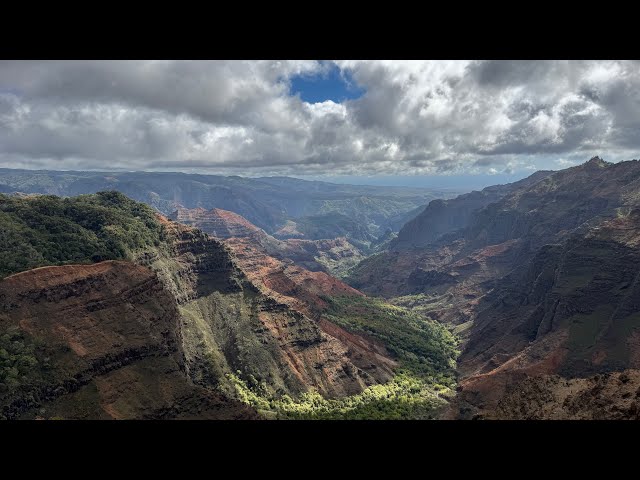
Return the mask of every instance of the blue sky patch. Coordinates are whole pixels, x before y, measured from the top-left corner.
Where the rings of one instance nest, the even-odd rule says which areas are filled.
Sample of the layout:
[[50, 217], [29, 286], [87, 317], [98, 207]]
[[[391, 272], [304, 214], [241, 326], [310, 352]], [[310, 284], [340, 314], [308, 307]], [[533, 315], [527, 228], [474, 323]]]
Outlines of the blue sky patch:
[[295, 76], [290, 79], [291, 84], [290, 91], [292, 95], [299, 94], [302, 100], [309, 103], [316, 103], [331, 100], [336, 103], [340, 103], [346, 100], [360, 98], [366, 91], [358, 86], [348, 71], [342, 71], [335, 64], [331, 64], [331, 66], [321, 73], [310, 75], [301, 75]]

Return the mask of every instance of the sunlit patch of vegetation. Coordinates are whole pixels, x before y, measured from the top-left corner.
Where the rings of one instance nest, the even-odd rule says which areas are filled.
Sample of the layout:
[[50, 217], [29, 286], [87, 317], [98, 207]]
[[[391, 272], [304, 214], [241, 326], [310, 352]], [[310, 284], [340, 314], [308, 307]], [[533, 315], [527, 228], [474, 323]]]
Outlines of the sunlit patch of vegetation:
[[235, 387], [239, 399], [253, 406], [267, 418], [280, 419], [301, 419], [328, 420], [332, 419], [359, 420], [369, 419], [376, 420], [433, 419], [438, 409], [446, 404], [446, 398], [452, 395], [452, 390], [445, 386], [432, 384], [419, 377], [406, 373], [401, 373], [388, 383], [369, 387], [359, 394], [335, 399], [326, 399], [314, 391], [304, 392], [297, 400], [285, 395], [277, 399], [263, 396], [251, 389], [237, 375], [229, 374], [228, 377]]
[[323, 317], [353, 332], [359, 332], [381, 340], [400, 365], [394, 378], [389, 383], [370, 386], [359, 394], [335, 399], [327, 399], [313, 390], [304, 393], [297, 398], [285, 395], [279, 397], [269, 394], [267, 389], [254, 382], [250, 385], [241, 379], [240, 375], [228, 374], [228, 378], [240, 400], [253, 406], [267, 418], [282, 419], [428, 419], [435, 418], [438, 410], [447, 403], [447, 398], [452, 395], [455, 384], [455, 360], [458, 354], [456, 337], [442, 325], [416, 314], [402, 307], [394, 306], [373, 297], [324, 297], [329, 306]]

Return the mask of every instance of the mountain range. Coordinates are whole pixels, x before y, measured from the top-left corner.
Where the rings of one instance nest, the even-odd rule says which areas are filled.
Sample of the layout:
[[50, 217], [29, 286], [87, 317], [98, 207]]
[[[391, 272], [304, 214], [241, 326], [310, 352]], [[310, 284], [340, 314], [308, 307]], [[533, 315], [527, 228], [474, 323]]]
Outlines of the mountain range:
[[[83, 419], [88, 418], [407, 418], [432, 418], [445, 403], [441, 395], [452, 391], [455, 340], [441, 325], [365, 296], [325, 272], [314, 272], [270, 257], [257, 245], [225, 244], [199, 230], [173, 221], [115, 191], [67, 198], [45, 195], [0, 196], [0, 271], [3, 277], [0, 283], [0, 414], [5, 418]], [[363, 320], [376, 319], [375, 325]]]
[[[399, 304], [456, 327], [452, 330], [464, 340], [458, 363], [459, 385], [456, 400], [450, 404], [449, 418], [636, 418], [638, 395], [617, 394], [601, 385], [616, 381], [611, 372], [626, 372], [633, 379], [637, 367], [637, 330], [640, 319], [636, 280], [640, 272], [637, 260], [640, 164], [637, 160], [612, 164], [595, 157], [582, 165], [556, 172], [541, 172], [501, 190], [500, 198], [485, 205], [486, 195], [469, 195], [445, 202], [433, 202], [415, 219], [407, 224], [387, 251], [364, 260], [351, 272], [350, 283], [364, 292], [382, 295]], [[460, 219], [456, 226], [443, 226], [437, 221], [441, 208]], [[604, 408], [597, 410], [583, 385], [595, 385], [593, 393]], [[469, 197], [478, 198], [478, 209], [469, 208]], [[425, 232], [425, 225], [435, 225], [433, 232]]]
[[182, 174], [0, 171], [0, 254], [0, 414], [5, 418], [67, 418], [348, 419], [638, 419], [640, 408], [640, 161], [610, 163], [595, 157], [579, 166], [557, 171], [539, 171], [517, 182], [458, 195], [414, 189], [336, 185], [281, 177], [254, 179]]
[[433, 198], [448, 198], [456, 195], [455, 191], [448, 189], [439, 190], [408, 187], [380, 187], [336, 184], [285, 177], [248, 178], [236, 176], [229, 176], [150, 172], [68, 172], [0, 169], [0, 193], [20, 192], [30, 194], [34, 193], [70, 196], [113, 190], [121, 192], [133, 199], [148, 204], [164, 215], [170, 215], [178, 208], [203, 208], [208, 210], [217, 208], [235, 212], [268, 233], [284, 238], [320, 239], [347, 236], [364, 245], [385, 234], [387, 230], [396, 231]]

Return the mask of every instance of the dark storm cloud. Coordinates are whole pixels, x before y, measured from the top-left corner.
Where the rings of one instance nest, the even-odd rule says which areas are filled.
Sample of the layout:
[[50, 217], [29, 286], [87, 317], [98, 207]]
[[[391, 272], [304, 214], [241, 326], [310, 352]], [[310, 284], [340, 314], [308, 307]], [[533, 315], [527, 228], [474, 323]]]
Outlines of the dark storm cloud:
[[508, 159], [504, 158], [496, 157], [485, 157], [476, 160], [472, 165], [482, 167], [495, 166], [501, 166], [508, 162]]
[[329, 101], [310, 105], [289, 94], [289, 80], [293, 75], [318, 73], [330, 67], [318, 62], [250, 61], [1, 61], [0, 66], [0, 166], [103, 169], [108, 168], [257, 172], [292, 174], [404, 174], [484, 172], [496, 173], [535, 168], [552, 168], [577, 162], [572, 155], [602, 154], [610, 159], [633, 158], [640, 147], [640, 63], [613, 61], [344, 61], [336, 62], [365, 93], [362, 97], [339, 104]]
[[486, 86], [502, 88], [509, 86], [527, 85], [536, 81], [554, 80], [563, 74], [564, 69], [562, 64], [555, 62], [540, 62], [524, 60], [509, 61], [507, 60], [494, 60], [490, 61], [479, 61], [471, 63], [468, 67], [468, 74], [476, 80], [479, 86], [485, 87]]

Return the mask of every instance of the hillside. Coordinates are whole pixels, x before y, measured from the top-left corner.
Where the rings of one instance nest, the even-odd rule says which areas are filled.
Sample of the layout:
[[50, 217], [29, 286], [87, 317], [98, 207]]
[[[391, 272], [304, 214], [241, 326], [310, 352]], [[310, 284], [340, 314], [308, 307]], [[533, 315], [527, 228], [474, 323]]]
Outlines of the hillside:
[[[640, 250], [639, 212], [640, 162], [632, 161], [612, 164], [595, 157], [582, 165], [545, 175], [534, 182], [523, 182], [497, 200], [471, 213], [465, 227], [442, 235], [420, 246], [421, 241], [431, 235], [418, 232], [409, 249], [398, 243], [388, 251], [367, 259], [353, 270], [350, 284], [366, 292], [386, 295], [394, 303], [456, 326], [454, 331], [466, 338], [457, 367], [461, 378], [457, 399], [448, 414], [449, 418], [505, 418], [522, 408], [530, 418], [544, 418], [543, 410], [566, 419], [578, 411], [560, 413], [541, 399], [558, 394], [557, 385], [586, 385], [594, 375], [638, 368], [635, 350], [640, 307], [636, 290]], [[522, 382], [528, 382], [525, 392], [542, 394], [535, 400], [517, 392]], [[560, 377], [545, 384], [531, 378]], [[413, 231], [406, 227], [400, 234], [406, 238]]]
[[160, 246], [164, 238], [163, 230], [156, 220], [156, 215], [152, 209], [115, 192], [102, 192], [93, 196], [82, 196], [66, 199], [50, 195], [19, 197], [0, 195], [0, 278], [9, 274], [44, 265], [59, 265], [68, 263], [130, 258], [138, 251]]
[[[442, 326], [380, 302], [368, 302], [367, 312], [344, 310], [340, 298], [362, 298], [362, 294], [325, 273], [282, 264], [256, 250], [235, 250], [197, 230], [155, 215], [150, 208], [112, 191], [66, 199], [50, 196], [2, 197], [2, 232], [13, 241], [0, 243], [0, 266], [6, 277], [0, 281], [0, 328], [3, 384], [0, 403], [5, 418], [291, 418], [432, 418], [452, 388], [454, 360], [457, 353], [453, 337]], [[16, 263], [10, 254], [17, 247], [33, 253], [28, 263]], [[379, 326], [369, 324], [369, 318], [388, 319]], [[92, 248], [78, 249], [77, 243], [91, 242]]]
[[[640, 214], [639, 209], [590, 229], [585, 233], [576, 233], [562, 243], [543, 247], [527, 265], [508, 276], [480, 303], [459, 368], [467, 378], [462, 384], [461, 400], [465, 401], [490, 385], [497, 400], [502, 389], [531, 375], [559, 375], [561, 379], [589, 378], [594, 375], [640, 368]], [[483, 409], [498, 406], [486, 400]]]
[[279, 240], [249, 222], [240, 215], [220, 209], [213, 209], [208, 211], [204, 209], [179, 209], [170, 215], [169, 219], [197, 228], [210, 235], [223, 240], [236, 239], [225, 243], [232, 244], [243, 243], [252, 248], [258, 248], [264, 254], [280, 260], [289, 260], [299, 266], [312, 271], [323, 271], [339, 277], [364, 258], [363, 252], [343, 237], [320, 240], [295, 239]]
[[403, 248], [392, 244], [388, 251], [366, 259], [352, 271], [349, 281], [354, 286], [368, 293], [392, 297], [404, 295], [431, 293], [441, 295], [453, 289], [468, 289], [467, 295], [475, 295], [483, 283], [501, 277], [517, 266], [528, 261], [543, 244], [561, 240], [574, 231], [616, 216], [619, 209], [632, 208], [639, 203], [638, 194], [640, 169], [638, 161], [609, 164], [596, 157], [583, 165], [556, 172], [530, 184], [524, 183], [507, 195], [471, 214], [466, 227], [444, 235], [421, 247]]
[[389, 247], [400, 249], [418, 247], [423, 247], [433, 242], [443, 235], [467, 227], [474, 213], [484, 207], [521, 188], [525, 188], [545, 178], [554, 172], [548, 171], [538, 171], [524, 179], [510, 184], [491, 186], [479, 191], [474, 191], [448, 200], [444, 199], [433, 200], [412, 219], [407, 219], [399, 230], [398, 239]]
[[132, 419], [200, 418], [205, 419], [257, 419], [255, 411], [221, 394], [194, 384], [188, 380], [180, 344], [180, 317], [175, 302], [150, 270], [127, 262], [107, 261], [91, 265], [45, 267], [17, 274], [0, 281], [0, 411], [0, 418], [19, 419]]

